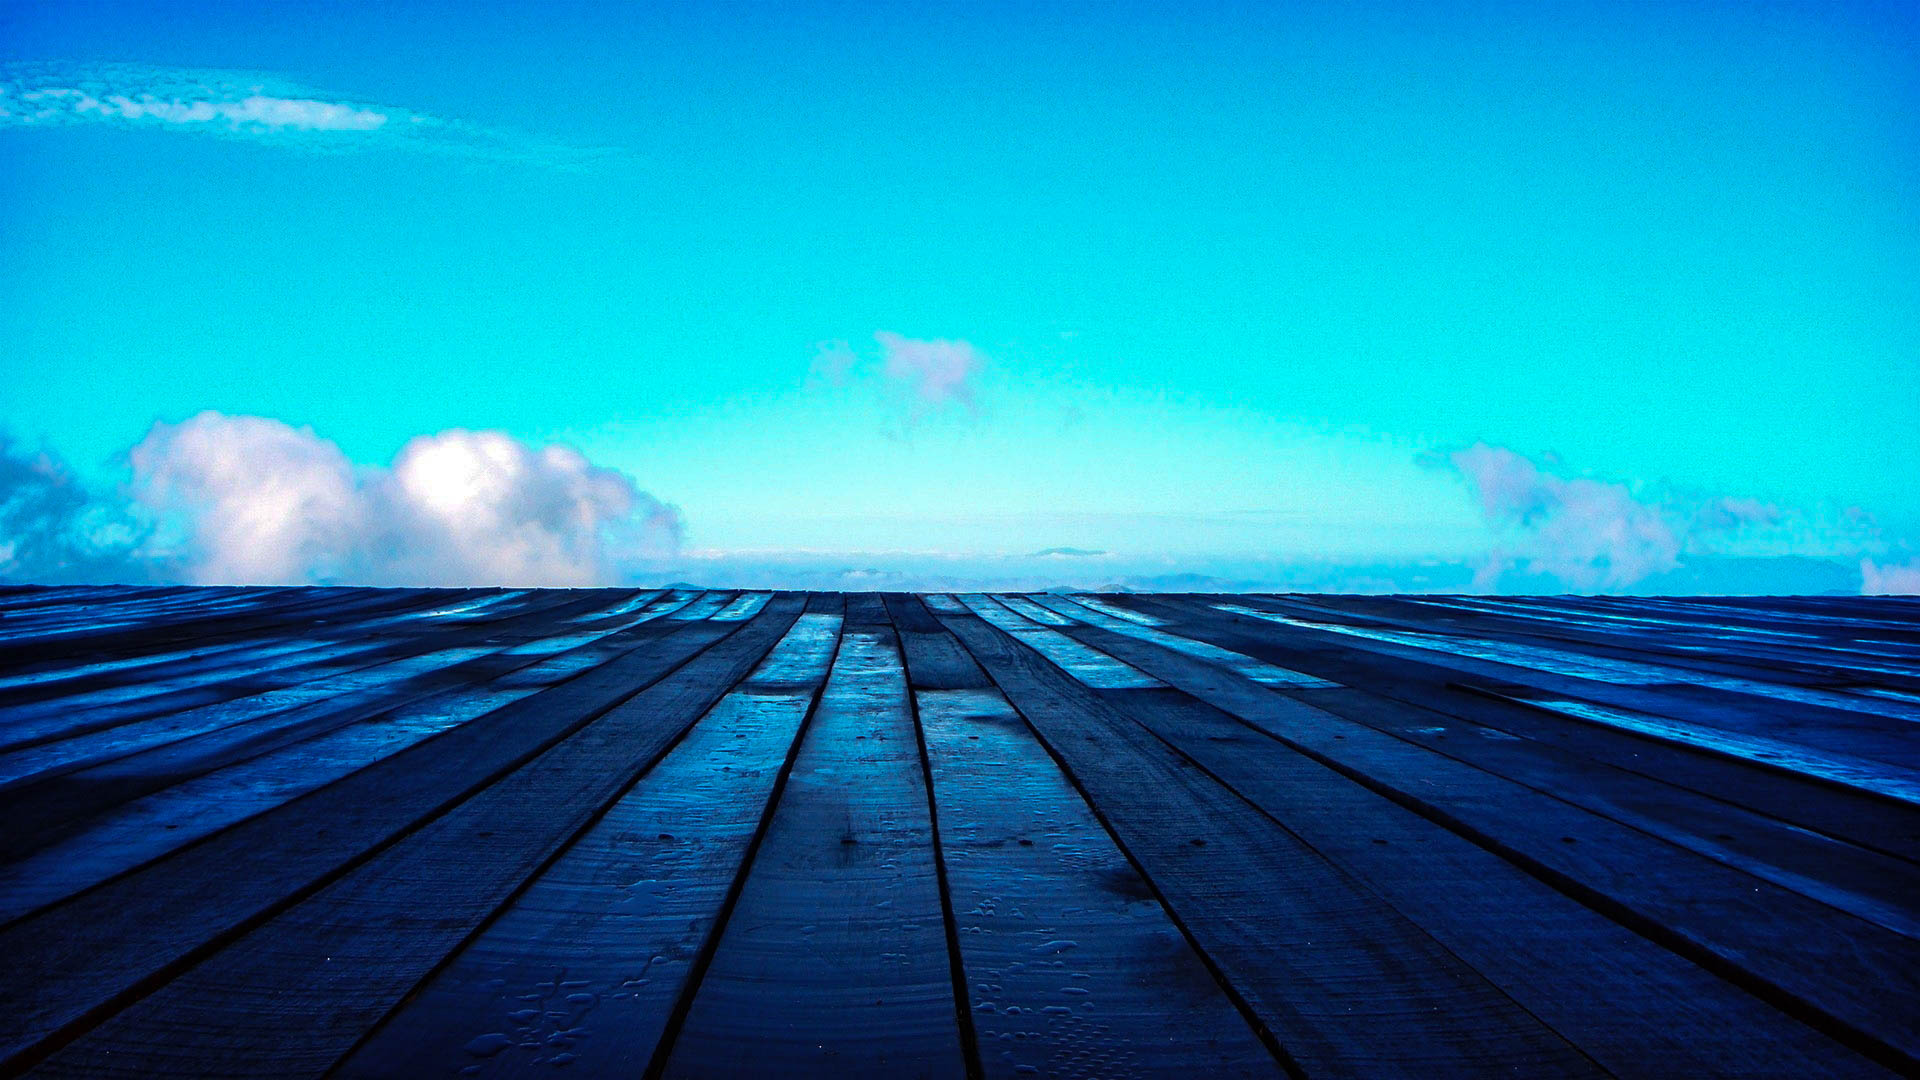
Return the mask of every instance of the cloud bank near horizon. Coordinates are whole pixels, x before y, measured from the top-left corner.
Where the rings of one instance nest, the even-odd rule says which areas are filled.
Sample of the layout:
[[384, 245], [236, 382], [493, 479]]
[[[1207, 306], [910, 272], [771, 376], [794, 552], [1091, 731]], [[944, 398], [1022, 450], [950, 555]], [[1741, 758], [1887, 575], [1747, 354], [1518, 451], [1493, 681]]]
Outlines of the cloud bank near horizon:
[[[1804, 557], [1850, 560], [1885, 546], [1868, 516], [1856, 508], [1830, 519], [1742, 496], [1691, 496], [1669, 492], [1642, 492], [1625, 482], [1564, 474], [1553, 458], [1537, 461], [1508, 448], [1479, 443], [1448, 455], [1446, 461], [1467, 483], [1494, 543], [1472, 577], [1475, 591], [1497, 592], [1517, 575], [1548, 580], [1575, 592], [1619, 592], [1682, 570], [1685, 564], [1696, 559]], [[1896, 591], [1875, 586], [1888, 581], [1920, 586], [1920, 579], [1907, 581], [1897, 567], [1884, 574], [1870, 560], [1862, 562], [1863, 591]]]
[[271, 144], [306, 151], [338, 151], [384, 147], [480, 159], [575, 166], [601, 154], [396, 106], [362, 101], [300, 85], [267, 73], [212, 69], [191, 69], [139, 64], [13, 63], [0, 63], [0, 128], [44, 128], [90, 125], [179, 132]]
[[180, 423], [159, 423], [125, 455], [130, 479], [113, 497], [92, 493], [49, 451], [30, 452], [0, 438], [0, 581], [529, 586], [656, 584], [675, 578], [715, 587], [944, 590], [1046, 588], [1197, 591], [1505, 592], [1920, 592], [1920, 558], [1884, 541], [1858, 511], [1827, 518], [1741, 496], [1690, 497], [1567, 472], [1557, 461], [1482, 443], [1429, 462], [1454, 471], [1486, 524], [1490, 544], [1482, 556], [1329, 557], [1307, 561], [1252, 553], [1181, 556], [1152, 549], [1153, 522], [1129, 532], [1119, 520], [1111, 548], [1057, 546], [999, 554], [683, 550], [680, 511], [641, 490], [631, 477], [562, 446], [533, 446], [500, 432], [452, 430], [413, 439], [385, 466], [356, 466], [335, 442], [271, 418], [205, 412]]
[[87, 494], [52, 456], [8, 454], [0, 468], [0, 578], [27, 581], [178, 581], [203, 584], [312, 584], [580, 587], [620, 583], [627, 562], [677, 552], [683, 532], [678, 510], [645, 493], [624, 473], [597, 465], [565, 446], [533, 447], [501, 432], [451, 430], [410, 440], [387, 467], [355, 466], [332, 441], [275, 419], [204, 412], [178, 424], [159, 423], [126, 454], [132, 474], [121, 501]]

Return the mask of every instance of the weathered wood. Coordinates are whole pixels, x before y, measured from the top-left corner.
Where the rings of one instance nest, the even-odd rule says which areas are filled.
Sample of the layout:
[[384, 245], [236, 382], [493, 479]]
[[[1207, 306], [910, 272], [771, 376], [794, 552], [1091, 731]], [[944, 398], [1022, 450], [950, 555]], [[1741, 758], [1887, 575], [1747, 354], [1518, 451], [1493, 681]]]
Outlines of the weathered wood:
[[797, 597], [780, 604], [681, 668], [598, 717], [519, 767], [55, 1053], [35, 1074], [85, 1076], [319, 1075], [336, 1063], [376, 1022], [607, 806], [738, 679], [758, 664], [800, 613]]
[[935, 621], [917, 598], [893, 593], [886, 598], [913, 686], [917, 688], [950, 690], [987, 688], [991, 683], [963, 647]]
[[[1908, 1069], [1920, 1067], [1920, 1017], [1904, 1005], [1920, 997], [1920, 943], [1753, 876], [1493, 775], [1297, 700], [1277, 706], [1266, 696], [1245, 707], [1223, 697], [1214, 702], [1276, 738], [1486, 847], [1575, 897], [1885, 1063]], [[1257, 641], [1197, 616], [1185, 624], [1190, 631], [1229, 647], [1259, 649]]]
[[1038, 654], [973, 617], [942, 616], [1074, 776], [1172, 909], [1294, 1062], [1308, 1074], [1476, 1076], [1511, 1070], [1535, 1074], [1600, 1075], [1598, 1067], [1355, 879], [1326, 860]]
[[1422, 708], [1381, 696], [1378, 683], [1369, 682], [1367, 691], [1339, 688], [1300, 694], [1301, 699], [1399, 738], [1633, 827], [1911, 937], [1920, 935], [1920, 923], [1906, 898], [1920, 894], [1920, 867], [1801, 830], [1758, 814], [1617, 769], [1602, 766], [1547, 743], [1512, 736], [1495, 726], [1476, 722], [1485, 708], [1477, 697], [1427, 694]]
[[99, 659], [75, 658], [76, 662], [57, 663], [0, 677], [0, 717], [11, 717], [24, 706], [52, 699], [64, 699], [70, 706], [98, 701], [126, 700], [165, 693], [175, 681], [207, 669], [234, 666], [255, 657], [275, 657], [308, 648], [323, 647], [342, 637], [363, 635], [368, 629], [381, 629], [382, 618], [401, 608], [429, 606], [435, 597], [420, 590], [396, 590], [394, 597], [362, 598], [348, 610], [358, 616], [340, 614], [349, 597], [337, 598], [333, 619], [308, 618], [296, 631], [276, 633], [269, 631], [228, 636], [225, 640], [199, 640], [169, 651], [147, 652], [124, 650]]
[[574, 612], [593, 606], [588, 598], [556, 598], [428, 634], [421, 625], [384, 640], [326, 645], [288, 656], [285, 663], [268, 662], [235, 671], [222, 667], [178, 679], [175, 693], [68, 708], [59, 700], [9, 710], [1, 743], [9, 749], [0, 755], [0, 787], [37, 772], [69, 771], [73, 762], [106, 760], [128, 747], [151, 746], [233, 723], [236, 719], [284, 711], [305, 698], [339, 692], [320, 685], [324, 678], [347, 685], [421, 666], [431, 669], [435, 661], [420, 658], [485, 638], [493, 632], [556, 612]]
[[1280, 1076], [1282, 1069], [1092, 812], [1005, 698], [996, 690], [918, 690], [916, 698], [939, 814], [941, 847], [982, 1067], [988, 1076]]
[[[1859, 1076], [1920, 1071], [1920, 811], [1902, 785], [1920, 773], [1920, 602], [1887, 598], [1615, 598], [782, 594], [684, 589], [574, 591], [0, 587], [0, 762], [20, 774], [0, 805], [0, 1071], [357, 1075], [851, 1073], [1198, 1075], [1281, 1069], [1293, 1074]], [[841, 670], [822, 678], [844, 630]]]
[[650, 610], [621, 616], [609, 625], [588, 622], [588, 632], [530, 641], [508, 650], [516, 667], [480, 684], [442, 692], [259, 757], [174, 784], [88, 817], [77, 817], [43, 831], [31, 854], [0, 866], [0, 924], [4, 924], [340, 778], [383, 757], [605, 663], [633, 647], [621, 632], [650, 619]]
[[1813, 1076], [1884, 1075], [1882, 1070], [1837, 1042], [1781, 1014], [1738, 988], [1568, 897], [1499, 857], [1204, 702], [1218, 698], [1242, 710], [1288, 710], [1292, 704], [1212, 665], [1087, 630], [1088, 644], [1111, 649], [1179, 689], [1106, 695], [1111, 703], [1374, 889], [1527, 1009], [1618, 1076]]
[[929, 803], [903, 667], [890, 631], [853, 626], [851, 597], [848, 622], [827, 684], [748, 875], [657, 1071], [667, 1076], [962, 1076], [966, 1069], [940, 885], [937, 881]]
[[77, 1035], [124, 1003], [158, 986], [243, 932], [291, 905], [414, 827], [490, 784], [732, 633], [740, 624], [695, 623], [653, 631], [654, 623], [631, 629], [633, 649], [554, 688], [477, 718], [141, 869], [0, 930], [0, 954], [9, 957], [11, 976], [0, 987], [0, 1012], [13, 1022], [0, 1033], [0, 1074]]
[[45, 839], [39, 834], [53, 822], [98, 810], [225, 765], [279, 748], [443, 691], [487, 679], [523, 665], [513, 651], [555, 626], [555, 621], [594, 605], [578, 598], [555, 609], [541, 609], [509, 619], [445, 632], [444, 639], [419, 639], [373, 664], [365, 657], [342, 665], [349, 669], [289, 687], [175, 715], [120, 726], [0, 756], [0, 808], [18, 827], [0, 849], [10, 858]]
[[804, 614], [768, 658], [574, 844], [336, 1071], [339, 1076], [525, 1075], [565, 1064], [586, 1075], [636, 1075], [645, 1069], [766, 816], [798, 733], [838, 645], [839, 615]]
[[[1443, 653], [1362, 642], [1353, 648], [1308, 632], [1255, 619], [1220, 619], [1216, 600], [1199, 605], [1135, 598], [1128, 601], [1179, 619], [1212, 620], [1213, 639], [1240, 641], [1239, 647], [1273, 657], [1339, 681], [1425, 704], [1449, 684], [1511, 696], [1599, 703], [1644, 711], [1680, 722], [1704, 708], [1716, 723], [1697, 725], [1703, 743], [1714, 732], [1732, 732], [1735, 725], [1767, 725], [1768, 719], [1745, 708], [1691, 705], [1651, 687], [1609, 684], [1450, 657]], [[1911, 861], [1920, 850], [1920, 826], [1911, 814], [1893, 806], [1868, 806], [1811, 788], [1825, 781], [1807, 774], [1798, 785], [1728, 781], [1733, 774], [1723, 764], [1711, 771], [1716, 780], [1705, 793], [1717, 799], [1739, 800], [1744, 792], [1754, 795], [1753, 808]], [[1511, 709], [1500, 716], [1506, 731], [1579, 747], [1583, 752], [1682, 786], [1699, 783], [1700, 754], [1676, 754], [1623, 735], [1607, 740], [1589, 726], [1564, 720], [1550, 725], [1537, 713], [1530, 718]]]

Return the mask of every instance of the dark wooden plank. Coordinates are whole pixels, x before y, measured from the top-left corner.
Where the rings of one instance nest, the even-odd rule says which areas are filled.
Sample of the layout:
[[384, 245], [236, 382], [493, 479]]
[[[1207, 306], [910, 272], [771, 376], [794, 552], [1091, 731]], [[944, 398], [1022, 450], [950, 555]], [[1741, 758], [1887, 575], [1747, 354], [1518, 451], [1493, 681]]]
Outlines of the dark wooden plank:
[[317, 1076], [332, 1066], [408, 992], [599, 815], [699, 717], [760, 662], [800, 614], [801, 600], [789, 597], [678, 670], [572, 733], [555, 745], [61, 1049], [35, 1069], [36, 1075], [63, 1076]]
[[945, 615], [940, 620], [956, 633], [1074, 777], [1173, 911], [1298, 1068], [1309, 1074], [1482, 1076], [1510, 1070], [1539, 1075], [1600, 1075], [1598, 1067], [1357, 880], [1345, 873], [1034, 651], [973, 617]]
[[609, 661], [633, 646], [621, 631], [651, 620], [651, 608], [614, 619], [574, 625], [587, 631], [531, 641], [509, 649], [511, 667], [489, 680], [436, 694], [267, 754], [172, 785], [98, 813], [51, 824], [37, 836], [38, 848], [9, 835], [4, 842], [32, 853], [0, 866], [0, 925], [17, 919], [367, 766], [384, 757]]
[[[279, 674], [296, 681], [279, 688], [177, 713], [110, 725], [0, 755], [0, 805], [11, 808], [32, 797], [30, 790], [70, 773], [165, 748], [190, 755], [214, 753], [236, 743], [242, 746], [265, 733], [312, 731], [330, 724], [372, 716], [385, 707], [467, 679], [467, 667], [525, 640], [527, 631], [540, 632], [550, 619], [588, 611], [596, 602], [559, 594], [544, 603], [497, 620], [480, 621], [427, 637], [416, 637], [330, 663]], [[181, 768], [155, 764], [153, 773], [179, 776]]]
[[13, 977], [0, 986], [0, 1013], [13, 1021], [0, 1035], [0, 1072], [33, 1060], [244, 932], [299, 900], [414, 828], [491, 783], [734, 632], [738, 624], [695, 623], [661, 626], [657, 621], [625, 631], [631, 650], [569, 681], [454, 728], [278, 808], [0, 931], [0, 955], [9, 956]]
[[885, 601], [897, 633], [913, 687], [949, 690], [987, 688], [991, 683], [963, 647], [935, 621], [918, 599], [904, 594], [889, 594]]
[[[1512, 655], [1512, 645], [1380, 627], [1351, 626], [1299, 620], [1287, 612], [1264, 612], [1239, 603], [1212, 600], [1189, 609], [1196, 618], [1231, 617], [1233, 633], [1283, 650], [1301, 666], [1316, 670], [1315, 661], [1341, 668], [1358, 662], [1416, 664], [1448, 669], [1454, 681], [1492, 685], [1493, 689], [1525, 696], [1593, 702], [1661, 716], [1710, 731], [1752, 735], [1802, 745], [1811, 750], [1895, 766], [1911, 760], [1911, 724], [1897, 719], [1823, 708], [1784, 696], [1771, 702], [1761, 691], [1734, 693], [1719, 687], [1658, 682], [1673, 673], [1661, 667], [1560, 650], [1549, 656]], [[1816, 694], [1844, 697], [1838, 692], [1779, 686], [1779, 695]], [[1152, 607], [1165, 601], [1134, 598], [1128, 603]]]
[[661, 1072], [668, 1076], [963, 1076], [966, 1066], [926, 786], [904, 670], [891, 632], [868, 622], [855, 630], [849, 596], [849, 618], [831, 674], [753, 864], [680, 1024], [670, 1035]]
[[875, 593], [849, 593], [844, 596], [846, 625], [850, 628], [857, 627], [890, 627], [891, 620], [881, 594]]
[[803, 614], [770, 656], [474, 940], [358, 1049], [334, 1075], [354, 1077], [442, 1075], [507, 1076], [549, 1072], [557, 1064], [588, 1075], [637, 1074], [646, 1067], [768, 812], [799, 733], [837, 646], [841, 617], [836, 614]]
[[1280, 1076], [1284, 1071], [1139, 875], [1006, 699], [996, 689], [915, 691], [939, 816], [941, 849], [983, 1069], [986, 1076]]
[[1243, 711], [1286, 714], [1294, 703], [1219, 668], [1166, 650], [1087, 629], [1074, 631], [1095, 647], [1108, 648], [1179, 689], [1108, 694], [1109, 702], [1241, 794], [1316, 849], [1362, 879], [1456, 954], [1617, 1076], [1884, 1076], [1884, 1071], [1844, 1046], [1783, 1014], [1720, 978], [1580, 904], [1501, 858], [1204, 702], [1219, 699]]
[[1920, 912], [1915, 912], [1912, 898], [1920, 895], [1920, 867], [1627, 771], [1604, 766], [1549, 743], [1513, 736], [1491, 723], [1479, 723], [1489, 707], [1478, 698], [1448, 693], [1430, 684], [1423, 695], [1401, 689], [1389, 698], [1381, 680], [1368, 680], [1366, 691], [1335, 687], [1302, 694], [1300, 698], [1339, 715], [1630, 826], [1911, 937], [1920, 935]]
[[171, 665], [175, 670], [144, 685], [114, 687], [0, 709], [0, 747], [13, 751], [144, 721], [154, 721], [201, 707], [211, 707], [275, 690], [295, 688], [326, 675], [356, 671], [390, 659], [420, 654], [435, 644], [448, 644], [447, 631], [493, 626], [564, 604], [579, 606], [586, 598], [551, 596], [523, 606], [458, 621], [440, 622], [386, 615], [363, 621], [343, 621], [282, 646], [265, 646], [262, 652], [231, 658], [218, 654], [200, 661]]
[[1416, 628], [1329, 622], [1325, 605], [1288, 600], [1268, 602], [1265, 608], [1216, 601], [1208, 606], [1298, 634], [1337, 635], [1357, 649], [1448, 666], [1480, 676], [1517, 681], [1558, 693], [1593, 698], [1706, 726], [1764, 735], [1863, 758], [1898, 763], [1911, 759], [1910, 724], [1920, 718], [1920, 704], [1681, 668], [1645, 659], [1628, 659], [1566, 648], [1433, 633]]
[[[1478, 712], [1474, 720], [1498, 731], [1557, 746], [1587, 758], [1697, 792], [1809, 830], [1912, 862], [1920, 859], [1920, 813], [1861, 795], [1857, 790], [1837, 790], [1803, 776], [1792, 778], [1751, 767], [1753, 763], [1708, 754], [1702, 749], [1653, 742], [1613, 728], [1603, 728], [1517, 707]], [[1380, 694], [1420, 705], [1435, 705], [1470, 689], [1478, 695], [1503, 693], [1478, 683], [1460, 683], [1461, 672], [1436, 664], [1327, 645], [1296, 648], [1291, 638], [1244, 645], [1248, 649]], [[1183, 608], [1138, 598], [1129, 602], [1150, 606], [1177, 626]], [[1509, 686], [1508, 693], [1521, 694], [1525, 688]], [[1697, 733], [1715, 729], [1689, 728]]]
[[94, 655], [73, 658], [0, 677], [0, 705], [8, 709], [51, 698], [74, 698], [116, 690], [126, 693], [156, 692], [149, 688], [209, 663], [225, 664], [245, 655], [270, 656], [360, 632], [399, 612], [430, 608], [442, 593], [426, 590], [368, 590], [349, 591], [324, 607], [308, 606], [297, 627], [282, 627], [189, 642], [176, 649], [157, 651], [131, 650], [104, 656]]
[[[0, 645], [0, 673], [11, 674], [24, 670], [38, 670], [50, 663], [61, 664], [139, 652], [166, 651], [194, 643], [225, 640], [229, 636], [256, 633], [266, 627], [296, 624], [342, 601], [343, 596], [351, 603], [351, 595], [334, 590], [287, 589], [274, 590], [257, 605], [235, 610], [217, 608], [199, 612], [190, 607], [165, 617], [112, 620], [112, 625]], [[447, 593], [451, 596], [480, 596], [474, 590]]]
[[[1536, 876], [1881, 1062], [1903, 1069], [1920, 1068], [1920, 1017], [1904, 1005], [1920, 996], [1920, 943], [1751, 875], [1479, 769], [1300, 701], [1260, 697], [1253, 706], [1216, 696], [1214, 703], [1287, 744], [1500, 855]], [[1257, 648], [1257, 642], [1236, 632], [1233, 624], [1193, 608], [1185, 630], [1229, 647]]]

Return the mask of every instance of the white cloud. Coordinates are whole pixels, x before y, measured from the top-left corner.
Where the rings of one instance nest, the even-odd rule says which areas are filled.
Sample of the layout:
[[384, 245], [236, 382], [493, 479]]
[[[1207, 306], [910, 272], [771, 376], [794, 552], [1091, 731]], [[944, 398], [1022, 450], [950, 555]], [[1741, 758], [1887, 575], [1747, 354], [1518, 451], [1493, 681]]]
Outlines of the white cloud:
[[455, 430], [411, 440], [388, 468], [356, 468], [332, 441], [272, 419], [205, 412], [180, 424], [160, 424], [130, 452], [134, 495], [142, 506], [168, 524], [181, 549], [187, 580], [209, 583], [292, 583], [325, 581], [360, 584], [582, 586], [615, 582], [618, 561], [676, 551], [680, 537], [679, 512], [644, 493], [622, 472], [594, 465], [569, 447], [531, 447], [503, 433]]
[[1870, 559], [1863, 559], [1860, 564], [1862, 577], [1862, 593], [1866, 595], [1920, 595], [1920, 558], [1904, 564], [1879, 564]]
[[1678, 567], [1682, 538], [1660, 509], [1637, 501], [1626, 485], [1583, 478], [1566, 479], [1545, 471], [1515, 451], [1482, 443], [1450, 455], [1453, 465], [1466, 477], [1498, 542], [1474, 579], [1477, 588], [1493, 590], [1509, 568], [1549, 575], [1579, 590], [1620, 589], [1655, 573]]
[[591, 153], [394, 106], [355, 101], [256, 72], [185, 69], [133, 64], [79, 65], [39, 63], [0, 63], [0, 127], [53, 127], [88, 123], [187, 132], [273, 143], [310, 150], [385, 147], [404, 148], [469, 157], [562, 165], [579, 164]]
[[[1784, 507], [1750, 497], [1691, 495], [1663, 489], [1647, 490], [1612, 480], [1562, 475], [1553, 459], [1537, 462], [1506, 448], [1481, 443], [1449, 455], [1448, 462], [1466, 479], [1494, 543], [1477, 570], [1473, 585], [1484, 591], [1497, 591], [1510, 573], [1543, 576], [1575, 591], [1618, 591], [1682, 567], [1697, 568], [1715, 560], [1780, 558], [1853, 559], [1885, 547], [1872, 519], [1857, 508], [1838, 513]], [[1674, 584], [1684, 579], [1667, 577], [1661, 583]]]

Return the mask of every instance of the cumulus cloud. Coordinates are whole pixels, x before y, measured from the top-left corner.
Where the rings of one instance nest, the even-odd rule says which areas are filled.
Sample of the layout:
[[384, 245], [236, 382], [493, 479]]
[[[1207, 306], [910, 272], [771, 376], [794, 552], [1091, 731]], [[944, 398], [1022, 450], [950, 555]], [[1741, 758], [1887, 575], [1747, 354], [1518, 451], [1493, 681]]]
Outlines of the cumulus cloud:
[[371, 584], [577, 586], [612, 583], [617, 560], [671, 553], [681, 542], [679, 512], [640, 490], [631, 478], [562, 446], [532, 447], [500, 432], [449, 431], [410, 440], [388, 468], [355, 467], [336, 445], [308, 430], [266, 418], [205, 412], [179, 424], [160, 424], [130, 452], [135, 500], [168, 529], [183, 552], [186, 578], [203, 583], [291, 583], [329, 581]]
[[1450, 455], [1452, 464], [1469, 482], [1498, 544], [1475, 578], [1475, 587], [1491, 591], [1510, 568], [1548, 575], [1580, 590], [1617, 589], [1678, 566], [1682, 539], [1660, 508], [1640, 502], [1625, 485], [1584, 478], [1561, 478], [1514, 451], [1481, 443]]
[[1863, 559], [1860, 565], [1862, 577], [1862, 593], [1869, 595], [1920, 595], [1920, 559], [1915, 559], [1904, 564], [1889, 563], [1881, 564], [1869, 559]]
[[876, 381], [903, 411], [903, 423], [909, 427], [927, 416], [957, 405], [968, 411], [977, 410], [976, 383], [988, 364], [985, 353], [966, 340], [916, 339], [883, 330], [873, 335], [879, 351], [864, 356], [844, 341], [822, 342], [816, 348], [811, 369], [813, 377], [837, 388], [864, 381]]
[[0, 63], [0, 127], [49, 127], [89, 124], [176, 131], [268, 142], [307, 150], [394, 147], [481, 158], [519, 160], [564, 165], [583, 162], [592, 153], [398, 107], [356, 101], [255, 72], [171, 68], [136, 64]]
[[81, 484], [64, 462], [50, 452], [29, 452], [17, 449], [8, 436], [0, 432], [0, 580], [54, 584], [85, 582], [137, 582], [148, 576], [133, 554], [145, 535], [139, 523], [106, 501], [98, 499]]

